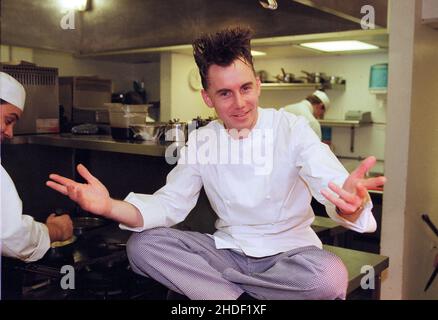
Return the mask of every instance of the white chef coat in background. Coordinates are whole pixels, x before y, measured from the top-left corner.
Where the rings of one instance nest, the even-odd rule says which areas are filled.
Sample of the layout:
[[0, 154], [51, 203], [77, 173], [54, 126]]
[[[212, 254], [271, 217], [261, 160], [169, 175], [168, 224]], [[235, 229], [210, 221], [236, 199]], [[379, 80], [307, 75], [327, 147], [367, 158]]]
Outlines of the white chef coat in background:
[[37, 222], [30, 216], [22, 214], [22, 202], [16, 190], [14, 183], [4, 168], [0, 164], [1, 170], [1, 187], [0, 191], [1, 195], [0, 200], [1, 215], [0, 216], [0, 244], [2, 256], [17, 258], [26, 262], [32, 262], [41, 259], [50, 247], [50, 240], [48, 230], [45, 224]]
[[[139, 232], [148, 229], [161, 226], [170, 227], [184, 220], [196, 204], [202, 185], [205, 190], [213, 209], [218, 216], [215, 226], [217, 230], [214, 234], [215, 244], [218, 249], [225, 248], [241, 250], [247, 255], [255, 257], [269, 256], [301, 247], [312, 245], [322, 248], [321, 242], [311, 227], [315, 215], [310, 205], [312, 196], [325, 206], [328, 214], [333, 220], [350, 229], [360, 232], [373, 232], [376, 228], [376, 222], [371, 212], [372, 206], [371, 201], [367, 202], [360, 217], [353, 223], [339, 216], [335, 210], [335, 206], [321, 195], [320, 190], [325, 189], [331, 181], [341, 186], [349, 174], [328, 147], [320, 141], [303, 117], [298, 117], [281, 109], [279, 110], [258, 108], [258, 119], [254, 129], [273, 129], [273, 168], [268, 175], [254, 175], [254, 164], [187, 164], [181, 164], [192, 148], [184, 146], [177, 166], [167, 175], [167, 184], [152, 195], [130, 193], [125, 200], [138, 208], [143, 217], [144, 225], [138, 228], [131, 228], [120, 224], [121, 228]], [[256, 139], [266, 140], [265, 136], [251, 133], [248, 137], [240, 140], [241, 151], [245, 152], [255, 143], [264, 143]], [[226, 139], [231, 139], [220, 122], [214, 121], [199, 130], [211, 129]], [[187, 145], [197, 144], [196, 132], [191, 133]], [[214, 149], [214, 140], [209, 140], [202, 143], [211, 143]], [[195, 152], [206, 152], [204, 147]]]
[[284, 109], [285, 110], [298, 116], [302, 116], [306, 118], [309, 122], [310, 127], [311, 127], [320, 139], [321, 141], [322, 136], [321, 127], [317, 119], [314, 117], [313, 112], [313, 107], [311, 103], [307, 100], [302, 100], [302, 101], [298, 103], [285, 106]]

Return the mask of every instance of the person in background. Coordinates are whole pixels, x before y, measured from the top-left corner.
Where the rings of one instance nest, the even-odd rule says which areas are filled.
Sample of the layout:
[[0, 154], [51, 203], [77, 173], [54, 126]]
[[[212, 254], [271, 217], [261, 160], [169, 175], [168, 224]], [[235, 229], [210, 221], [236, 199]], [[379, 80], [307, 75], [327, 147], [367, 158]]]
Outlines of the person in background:
[[[45, 224], [37, 222], [31, 216], [22, 214], [22, 202], [16, 190], [14, 183], [4, 168], [0, 165], [1, 174], [0, 205], [1, 209], [0, 222], [0, 239], [1, 255], [6, 257], [15, 258], [25, 262], [32, 262], [41, 259], [49, 249], [51, 242], [58, 241], [63, 241], [72, 237], [73, 233], [73, 227], [71, 219], [68, 215], [57, 216], [53, 213], [47, 219]], [[25, 101], [25, 89], [18, 81], [11, 76], [3, 72], [0, 72], [0, 132], [1, 142], [13, 137], [13, 129], [15, 124], [19, 119], [23, 112]]]
[[323, 119], [325, 113], [330, 106], [330, 101], [326, 93], [320, 90], [317, 90], [314, 92], [305, 99], [298, 103], [285, 106], [284, 109], [286, 111], [294, 114], [298, 116], [304, 116], [309, 122], [310, 126], [320, 139], [322, 138], [321, 127], [317, 119]]
[[[314, 217], [310, 204], [312, 195], [324, 205], [329, 216], [341, 225], [358, 232], [373, 232], [377, 227], [367, 189], [385, 184], [385, 177], [365, 178], [365, 174], [375, 163], [375, 157], [368, 157], [350, 176], [327, 146], [318, 139], [305, 119], [282, 110], [266, 109], [259, 106], [261, 83], [255, 72], [250, 48], [251, 30], [244, 28], [232, 28], [198, 38], [193, 45], [194, 57], [200, 72], [203, 88], [201, 94], [206, 106], [215, 109], [219, 119], [191, 132], [186, 146], [182, 148], [177, 166], [168, 174], [166, 184], [153, 194], [130, 193], [123, 201], [111, 198], [108, 189], [81, 164], [76, 168], [86, 183], [80, 183], [56, 174], [51, 174], [47, 186], [69, 197], [87, 211], [118, 221], [121, 228], [134, 231], [127, 244], [127, 252], [133, 272], [155, 279], [175, 293], [194, 299], [236, 299], [241, 300], [264, 299], [345, 299], [348, 282], [348, 273], [341, 259], [328, 251], [323, 250], [321, 241], [311, 227]], [[179, 230], [172, 227], [185, 219], [196, 205], [202, 186], [217, 217], [215, 234]], [[264, 161], [244, 161], [252, 151], [259, 152], [262, 144], [268, 147]], [[206, 153], [214, 156], [205, 160]], [[220, 160], [213, 155], [220, 155]]]

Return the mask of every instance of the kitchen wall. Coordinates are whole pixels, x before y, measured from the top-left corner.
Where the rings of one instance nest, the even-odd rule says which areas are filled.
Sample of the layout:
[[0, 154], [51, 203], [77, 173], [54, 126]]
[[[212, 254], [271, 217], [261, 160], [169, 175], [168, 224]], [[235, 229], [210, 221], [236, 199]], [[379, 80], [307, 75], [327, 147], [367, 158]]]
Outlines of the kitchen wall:
[[428, 213], [432, 221], [438, 226], [438, 202], [437, 198], [438, 172], [438, 131], [436, 126], [438, 119], [438, 99], [436, 95], [438, 88], [438, 73], [431, 70], [438, 70], [438, 62], [436, 58], [436, 49], [438, 45], [438, 31], [421, 24], [421, 1], [397, 0], [390, 3], [390, 30], [398, 30], [390, 36], [390, 44], [389, 61], [395, 72], [390, 74], [388, 96], [388, 124], [386, 142], [385, 173], [388, 179], [385, 189], [383, 208], [382, 253], [390, 257], [390, 267], [382, 288], [382, 297], [386, 299], [438, 299], [438, 285], [437, 278], [427, 292], [423, 291], [427, 281], [433, 270], [433, 261], [438, 253], [438, 239], [424, 223], [421, 219], [421, 213]]
[[[384, 53], [365, 54], [284, 59], [256, 58], [255, 63], [256, 71], [263, 70], [267, 71], [272, 81], [277, 74], [281, 74], [281, 67], [297, 76], [304, 76], [301, 70], [312, 72], [323, 72], [329, 75], [337, 75], [346, 79], [346, 85], [345, 90], [328, 90], [327, 94], [331, 100], [331, 107], [325, 115], [325, 119], [344, 119], [345, 113], [349, 110], [371, 111], [374, 125], [356, 128], [355, 141], [355, 151], [350, 153], [350, 128], [332, 128], [332, 144], [335, 152], [338, 156], [359, 157], [365, 157], [369, 155], [375, 155], [379, 160], [384, 160], [386, 111], [386, 95], [377, 95], [370, 93], [368, 89], [370, 70], [371, 65], [388, 62], [388, 55]], [[260, 104], [265, 107], [273, 107], [277, 108], [300, 101], [315, 90], [305, 89], [303, 90], [262, 90]], [[347, 169], [354, 169], [359, 162], [355, 160], [342, 160]], [[383, 162], [378, 162], [373, 171], [383, 172]]]
[[19, 63], [22, 60], [34, 63], [39, 66], [54, 67], [58, 68], [59, 76], [97, 76], [113, 80], [113, 92], [132, 90], [134, 80], [139, 81], [143, 80], [145, 83], [145, 87], [150, 101], [156, 101], [160, 99], [159, 74], [160, 66], [159, 62], [153, 63], [135, 64], [116, 62], [92, 60], [93, 59], [81, 59], [77, 58], [71, 53], [39, 49], [27, 48], [1, 45], [1, 62], [8, 62], [10, 61]]
[[189, 55], [173, 53], [163, 53], [161, 56], [161, 71], [160, 75], [161, 83], [161, 121], [167, 121], [176, 118], [188, 122], [199, 116], [206, 118], [210, 116], [214, 116], [214, 109], [208, 108], [203, 101], [199, 90], [193, 89], [189, 83], [189, 74], [193, 69], [198, 70], [194, 61], [193, 56]]

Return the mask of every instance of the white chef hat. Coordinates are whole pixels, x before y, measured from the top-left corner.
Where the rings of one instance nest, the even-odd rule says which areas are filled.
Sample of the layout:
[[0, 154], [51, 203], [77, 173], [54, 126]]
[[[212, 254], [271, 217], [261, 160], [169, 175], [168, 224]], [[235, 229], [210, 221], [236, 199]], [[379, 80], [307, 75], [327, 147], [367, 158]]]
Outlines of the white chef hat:
[[0, 99], [1, 99], [13, 105], [22, 110], [24, 109], [25, 99], [26, 95], [25, 90], [22, 84], [20, 83], [14, 78], [8, 74], [0, 71]]
[[321, 101], [324, 105], [325, 109], [328, 109], [330, 106], [330, 101], [326, 93], [320, 90], [316, 90], [313, 94], [315, 96], [321, 100]]

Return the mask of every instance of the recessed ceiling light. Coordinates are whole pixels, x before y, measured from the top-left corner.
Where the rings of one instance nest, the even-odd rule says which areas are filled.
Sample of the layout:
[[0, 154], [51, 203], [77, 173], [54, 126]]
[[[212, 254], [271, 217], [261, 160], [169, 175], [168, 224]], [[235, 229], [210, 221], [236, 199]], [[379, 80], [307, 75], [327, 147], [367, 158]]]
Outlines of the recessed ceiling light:
[[351, 51], [368, 50], [379, 49], [379, 47], [374, 45], [359, 41], [355, 40], [350, 40], [348, 41], [335, 41], [317, 42], [301, 43], [300, 46], [301, 46], [325, 52], [330, 52]]
[[265, 56], [266, 54], [267, 53], [259, 51], [251, 50], [252, 57], [253, 56]]
[[62, 7], [66, 9], [67, 10], [72, 10], [85, 11], [87, 8], [88, 4], [88, 0], [60, 0]]

